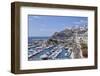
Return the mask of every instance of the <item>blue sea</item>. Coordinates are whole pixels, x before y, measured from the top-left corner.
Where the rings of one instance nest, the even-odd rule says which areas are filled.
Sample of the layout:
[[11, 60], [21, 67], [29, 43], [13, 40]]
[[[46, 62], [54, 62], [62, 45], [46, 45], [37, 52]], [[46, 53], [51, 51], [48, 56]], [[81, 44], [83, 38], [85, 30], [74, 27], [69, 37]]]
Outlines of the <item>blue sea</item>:
[[35, 40], [46, 40], [50, 38], [51, 37], [28, 37], [28, 43], [30, 43]]
[[[57, 51], [58, 49], [59, 51], [59, 46], [57, 45], [53, 45], [52, 47], [46, 48], [42, 48], [42, 51], [38, 53], [35, 55], [33, 55], [30, 59], [29, 57], [29, 61], [34, 60], [41, 60], [41, 56], [45, 54], [49, 56], [50, 55], [54, 53], [54, 52], [51, 51], [56, 47], [58, 47]], [[64, 48], [61, 48], [62, 52], [59, 54], [58, 55], [55, 59], [70, 59], [70, 55], [69, 57], [70, 54], [67, 49], [66, 51]], [[45, 40], [51, 38], [49, 37], [28, 37], [28, 43], [30, 44], [35, 40]], [[28, 55], [32, 54], [32, 53], [35, 49], [36, 51], [36, 47], [31, 47], [30, 50], [31, 48], [31, 52], [28, 48]], [[67, 52], [67, 56], [65, 55]], [[32, 51], [32, 50], [33, 50], [33, 51]]]

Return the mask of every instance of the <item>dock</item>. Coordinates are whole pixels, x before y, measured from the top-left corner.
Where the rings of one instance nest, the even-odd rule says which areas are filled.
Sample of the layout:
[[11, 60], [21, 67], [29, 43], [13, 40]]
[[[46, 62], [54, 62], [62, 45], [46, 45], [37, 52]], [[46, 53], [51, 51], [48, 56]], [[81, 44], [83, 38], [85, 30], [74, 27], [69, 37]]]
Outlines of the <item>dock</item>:
[[28, 55], [28, 58], [30, 58], [35, 55], [41, 52], [42, 51], [44, 50], [42, 49], [40, 50], [35, 50], [31, 53], [33, 54]]
[[50, 55], [49, 58], [55, 59], [62, 51], [61, 47], [60, 49], [59, 47], [55, 52]]

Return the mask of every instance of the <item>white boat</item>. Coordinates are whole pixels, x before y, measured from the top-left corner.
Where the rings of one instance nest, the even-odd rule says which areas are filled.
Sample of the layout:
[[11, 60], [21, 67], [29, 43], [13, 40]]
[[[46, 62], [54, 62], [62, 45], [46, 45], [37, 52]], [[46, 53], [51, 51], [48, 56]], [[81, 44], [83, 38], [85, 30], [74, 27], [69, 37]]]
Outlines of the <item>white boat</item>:
[[51, 45], [47, 47], [44, 48], [47, 49], [48, 49], [54, 46], [55, 45]]
[[41, 59], [46, 60], [48, 59], [48, 55], [46, 54], [44, 54], [40, 56]]

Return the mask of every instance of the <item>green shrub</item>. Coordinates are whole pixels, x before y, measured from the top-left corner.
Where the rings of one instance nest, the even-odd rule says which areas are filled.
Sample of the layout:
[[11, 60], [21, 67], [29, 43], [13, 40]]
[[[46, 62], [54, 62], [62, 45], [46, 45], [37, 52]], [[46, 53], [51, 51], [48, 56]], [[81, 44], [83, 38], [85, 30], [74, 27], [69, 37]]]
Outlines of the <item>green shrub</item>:
[[87, 45], [88, 44], [82, 43], [81, 46], [82, 49], [88, 48]]

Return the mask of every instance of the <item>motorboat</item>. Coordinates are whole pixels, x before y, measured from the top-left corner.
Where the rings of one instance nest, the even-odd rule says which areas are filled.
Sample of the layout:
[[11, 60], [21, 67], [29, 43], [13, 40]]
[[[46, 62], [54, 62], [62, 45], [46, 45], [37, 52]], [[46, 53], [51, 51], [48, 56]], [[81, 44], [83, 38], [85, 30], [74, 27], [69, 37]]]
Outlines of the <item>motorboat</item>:
[[43, 60], [47, 60], [48, 59], [48, 55], [46, 54], [44, 54], [39, 57]]

